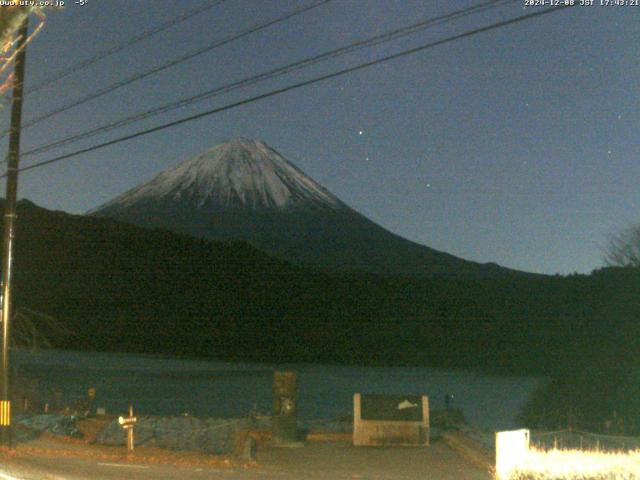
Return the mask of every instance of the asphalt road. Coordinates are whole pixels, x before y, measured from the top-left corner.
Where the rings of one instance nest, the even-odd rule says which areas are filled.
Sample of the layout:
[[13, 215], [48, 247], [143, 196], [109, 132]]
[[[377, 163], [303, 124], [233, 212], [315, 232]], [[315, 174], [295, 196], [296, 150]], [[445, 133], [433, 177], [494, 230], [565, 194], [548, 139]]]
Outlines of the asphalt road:
[[257, 465], [232, 467], [148, 465], [131, 462], [116, 462], [71, 458], [40, 458], [35, 456], [3, 457], [0, 472], [0, 480], [78, 480], [82, 479], [101, 480], [193, 479], [282, 480], [306, 479], [355, 480], [492, 480], [490, 473], [473, 465], [443, 442], [424, 448], [357, 448], [348, 443], [318, 443], [306, 443], [302, 448], [265, 448], [258, 452]]

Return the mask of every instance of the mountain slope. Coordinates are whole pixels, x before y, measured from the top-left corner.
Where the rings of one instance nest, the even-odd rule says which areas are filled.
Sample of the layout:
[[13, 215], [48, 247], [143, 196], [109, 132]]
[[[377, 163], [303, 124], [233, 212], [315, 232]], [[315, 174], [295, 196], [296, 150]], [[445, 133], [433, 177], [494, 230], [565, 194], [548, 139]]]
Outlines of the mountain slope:
[[[164, 230], [150, 230], [109, 219], [47, 211], [25, 200], [18, 204], [14, 293], [17, 312], [23, 309], [54, 317], [64, 328], [64, 332], [48, 331], [55, 346], [63, 348], [212, 356], [217, 358], [271, 361], [310, 361], [387, 364], [449, 362], [451, 345], [460, 344], [453, 362], [477, 361], [476, 344], [466, 337], [484, 326], [472, 319], [478, 314], [468, 311], [467, 328], [460, 332], [460, 306], [472, 304], [463, 297], [476, 294], [478, 285], [495, 285], [496, 292], [513, 283], [510, 279], [492, 280], [487, 279], [416, 281], [404, 279], [388, 279], [361, 273], [330, 275], [288, 264], [267, 256], [245, 243], [223, 244], [180, 235]], [[488, 339], [477, 337], [482, 344]]]
[[145, 227], [166, 228], [176, 232], [213, 240], [243, 240], [268, 253], [295, 263], [310, 265], [329, 271], [361, 270], [381, 274], [420, 276], [443, 275], [495, 276], [514, 272], [492, 264], [481, 264], [464, 260], [407, 240], [386, 230], [352, 209], [289, 162], [263, 142], [238, 138], [219, 145], [190, 160], [162, 173], [149, 182], [139, 186], [88, 213], [95, 216], [110, 217]]

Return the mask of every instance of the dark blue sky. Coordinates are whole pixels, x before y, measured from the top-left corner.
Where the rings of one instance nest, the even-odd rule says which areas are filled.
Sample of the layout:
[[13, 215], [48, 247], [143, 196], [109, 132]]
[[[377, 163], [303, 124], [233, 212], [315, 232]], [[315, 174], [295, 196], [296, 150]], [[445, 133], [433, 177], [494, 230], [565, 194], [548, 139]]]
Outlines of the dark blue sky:
[[[464, 258], [536, 272], [553, 273], [588, 272], [600, 266], [609, 235], [640, 220], [640, 141], [640, 6], [594, 6], [569, 9], [472, 37], [251, 104], [20, 175], [20, 195], [48, 208], [81, 214], [164, 170], [234, 135], [262, 139], [351, 206], [393, 232], [423, 244]], [[23, 150], [336, 47], [480, 2], [476, 1], [336, 0], [320, 7], [50, 119], [23, 132]], [[228, 0], [200, 15], [25, 98], [24, 120], [243, 29], [309, 3], [296, 0]], [[65, 10], [48, 12], [45, 29], [28, 48], [27, 87], [41, 82], [60, 70], [205, 2], [200, 0], [90, 0], [83, 8], [68, 1]], [[324, 63], [297, 73], [216, 98], [46, 154], [22, 159], [23, 165], [224, 104], [308, 78], [542, 8], [525, 6], [521, 0], [482, 14], [442, 25], [397, 41]], [[2, 127], [8, 123], [9, 107], [2, 109]]]

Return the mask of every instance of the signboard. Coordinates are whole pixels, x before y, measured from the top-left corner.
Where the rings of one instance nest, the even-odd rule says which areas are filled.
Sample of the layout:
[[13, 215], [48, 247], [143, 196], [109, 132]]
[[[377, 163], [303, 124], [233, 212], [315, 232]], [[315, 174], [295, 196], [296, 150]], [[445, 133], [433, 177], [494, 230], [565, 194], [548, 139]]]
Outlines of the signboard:
[[132, 417], [126, 418], [122, 416], [120, 416], [118, 420], [119, 424], [125, 429], [133, 428], [133, 427], [137, 421], [137, 417]]
[[530, 431], [522, 428], [521, 430], [496, 432], [495, 436], [496, 454], [496, 477], [501, 480], [507, 480], [512, 477], [512, 473], [525, 464], [529, 449], [530, 439]]
[[427, 446], [429, 442], [429, 412], [428, 397], [423, 395], [371, 395], [356, 393], [354, 397], [354, 433], [353, 440], [355, 446]]
[[417, 395], [409, 395], [405, 396], [395, 395], [361, 395], [361, 419], [366, 420], [395, 421], [416, 421], [421, 422], [423, 418], [423, 412], [422, 397]]

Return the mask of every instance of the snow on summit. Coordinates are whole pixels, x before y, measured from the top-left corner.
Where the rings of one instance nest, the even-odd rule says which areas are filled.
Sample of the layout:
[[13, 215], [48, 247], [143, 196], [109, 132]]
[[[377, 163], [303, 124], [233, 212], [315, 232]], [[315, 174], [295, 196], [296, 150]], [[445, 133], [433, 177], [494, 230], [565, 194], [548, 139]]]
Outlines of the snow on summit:
[[458, 275], [487, 276], [511, 273], [497, 266], [476, 264], [407, 240], [387, 230], [346, 205], [263, 142], [236, 137], [161, 173], [149, 182], [139, 185], [102, 206], [87, 213], [99, 217], [106, 217], [147, 228], [159, 228], [194, 237], [216, 241], [243, 241], [277, 258], [296, 264], [315, 267], [328, 272], [361, 270], [378, 274], [407, 276]]
[[315, 206], [335, 209], [345, 206], [340, 200], [310, 178], [264, 142], [242, 138], [236, 138], [219, 145], [158, 175], [154, 179], [127, 192], [99, 208], [123, 206], [160, 198], [178, 203], [191, 203], [198, 207], [208, 204], [222, 206], [242, 206], [254, 208], [272, 208], [283, 209], [293, 207]]

